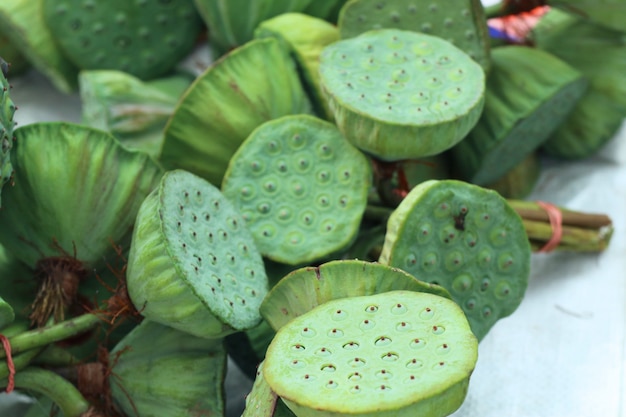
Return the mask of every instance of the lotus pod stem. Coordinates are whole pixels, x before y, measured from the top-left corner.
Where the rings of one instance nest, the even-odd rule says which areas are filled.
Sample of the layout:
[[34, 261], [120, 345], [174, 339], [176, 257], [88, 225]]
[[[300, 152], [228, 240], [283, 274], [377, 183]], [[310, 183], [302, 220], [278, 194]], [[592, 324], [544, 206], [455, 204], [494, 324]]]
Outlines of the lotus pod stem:
[[[60, 341], [87, 331], [93, 328], [97, 325], [102, 322], [102, 318], [95, 314], [88, 313], [56, 324], [28, 331], [9, 338], [13, 354], [19, 353]], [[0, 350], [0, 358], [5, 358], [7, 353], [3, 350]]]
[[[600, 252], [606, 249], [610, 242], [613, 232], [612, 220], [606, 215], [602, 214], [588, 213], [570, 210], [560, 207], [556, 207], [561, 213], [561, 222], [562, 236], [556, 250], [580, 252]], [[550, 218], [548, 212], [537, 202], [508, 199], [509, 205], [521, 216], [533, 250], [538, 252], [550, 240], [554, 233], [553, 228], [550, 224]]]
[[[15, 375], [15, 388], [33, 391], [42, 394], [49, 398], [58, 405], [64, 417], [95, 417], [100, 414], [94, 414], [92, 407], [89, 403], [76, 388], [75, 386], [65, 379], [52, 371], [34, 367], [29, 367], [19, 372]], [[6, 386], [5, 380], [0, 380], [0, 386]]]

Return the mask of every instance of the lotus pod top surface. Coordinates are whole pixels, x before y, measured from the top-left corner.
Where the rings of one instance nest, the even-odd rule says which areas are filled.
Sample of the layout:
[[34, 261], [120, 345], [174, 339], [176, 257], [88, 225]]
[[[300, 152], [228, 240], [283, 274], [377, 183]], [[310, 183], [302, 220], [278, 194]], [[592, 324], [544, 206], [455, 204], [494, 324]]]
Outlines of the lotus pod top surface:
[[273, 260], [293, 265], [313, 261], [345, 247], [355, 238], [367, 201], [368, 190], [371, 184], [371, 169], [367, 158], [346, 140], [333, 124], [308, 115], [291, 115], [267, 122], [251, 133], [230, 160], [222, 185], [223, 192], [236, 206], [252, 232], [260, 252]]
[[339, 128], [350, 141], [363, 150], [385, 160], [416, 158], [437, 154], [459, 142], [476, 123], [484, 105], [485, 74], [481, 67], [462, 51], [443, 39], [416, 32], [394, 29], [382, 29], [365, 32], [359, 36], [334, 43], [324, 49], [321, 56], [320, 72], [322, 85]]
[[261, 256], [255, 246], [251, 235], [239, 213], [217, 188], [201, 178], [182, 170], [175, 170], [165, 173], [160, 185], [144, 202], [140, 210], [129, 256], [127, 277], [129, 294], [135, 305], [148, 318], [203, 337], [221, 337], [235, 330], [243, 330], [253, 327], [260, 321], [259, 306], [268, 289], [267, 278]]
[[11, 151], [11, 155], [15, 172], [15, 186], [3, 190], [3, 207], [0, 216], [0, 240], [7, 250], [23, 262], [33, 267], [39, 259], [52, 256], [73, 255], [94, 267], [101, 264], [105, 255], [112, 251], [112, 243], [123, 246], [129, 243], [134, 222], [141, 203], [157, 184], [162, 174], [161, 168], [145, 154], [128, 150], [108, 133], [85, 126], [62, 122], [43, 122], [23, 126], [15, 130], [16, 142]]
[[63, 53], [80, 69], [116, 69], [124, 71], [143, 79], [155, 78], [169, 72], [193, 47], [201, 28], [201, 20], [191, 0], [180, 0], [155, 2], [146, 0], [129, 1], [63, 0], [42, 0], [42, 12], [46, 24]]
[[335, 299], [358, 296], [371, 295], [396, 290], [416, 291], [430, 293], [447, 298], [451, 295], [443, 288], [417, 279], [413, 276], [402, 270], [385, 265], [357, 260], [339, 260], [325, 263], [317, 267], [304, 267], [290, 273], [275, 285], [265, 298], [260, 308], [261, 313], [265, 319], [276, 331], [293, 319], [306, 313], [321, 304]]
[[453, 180], [431, 180], [414, 187], [390, 217], [388, 223], [388, 229], [379, 262], [407, 270], [412, 275], [427, 277], [427, 282], [436, 283], [446, 288], [465, 312], [473, 331], [480, 341], [498, 319], [511, 314], [521, 302], [527, 286], [530, 270], [530, 247], [524, 226], [519, 216], [500, 195], [493, 191], [471, 184]]
[[485, 99], [485, 107], [480, 119], [465, 139], [451, 149], [455, 168], [463, 179], [478, 185], [485, 185], [497, 180], [543, 143], [566, 119], [574, 107], [587, 90], [588, 84], [587, 79], [578, 71], [563, 61], [551, 54], [539, 49], [522, 46], [512, 45], [492, 49], [492, 70], [488, 78]]
[[333, 416], [401, 417], [418, 416], [432, 417], [449, 415], [463, 403], [469, 379], [477, 359], [477, 342], [461, 309], [451, 300], [431, 294], [408, 291], [391, 291], [380, 294], [331, 300], [295, 319], [279, 330], [268, 349], [263, 369], [265, 378], [272, 390], [278, 394], [298, 417]]
[[447, 0], [443, 1], [421, 0], [350, 0], [341, 10], [338, 23], [342, 38], [350, 38], [372, 29], [392, 28], [415, 31], [439, 37], [445, 39], [464, 51], [487, 71], [490, 66], [488, 30], [482, 4], [479, 0]]
[[[8, 182], [13, 172], [10, 156], [10, 152], [13, 145], [13, 132], [15, 124], [13, 118], [16, 108], [10, 96], [10, 86], [6, 78], [5, 70], [8, 70], [8, 64], [0, 57], [0, 67], [2, 67], [2, 72], [0, 72], [0, 193], [4, 184]], [[1, 207], [1, 198], [0, 205]]]
[[224, 415], [224, 402], [222, 385], [225, 375], [226, 353], [221, 341], [197, 337], [145, 319], [121, 340], [110, 353], [111, 372], [114, 377], [109, 377], [112, 396], [115, 403], [127, 416], [138, 415], [144, 417], [203, 415]]
[[160, 159], [169, 168], [181, 168], [207, 179], [216, 186], [220, 186], [230, 159], [240, 145], [256, 127], [269, 120], [290, 114], [311, 113], [311, 107], [301, 84], [293, 62], [288, 53], [276, 39], [261, 39], [251, 41], [217, 61], [195, 80], [183, 96], [165, 129]]

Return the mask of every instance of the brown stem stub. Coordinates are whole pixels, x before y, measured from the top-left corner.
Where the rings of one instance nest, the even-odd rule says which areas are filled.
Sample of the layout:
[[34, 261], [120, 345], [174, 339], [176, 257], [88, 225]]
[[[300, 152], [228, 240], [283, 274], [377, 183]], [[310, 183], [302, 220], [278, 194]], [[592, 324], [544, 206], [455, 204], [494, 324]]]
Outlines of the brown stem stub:
[[66, 309], [76, 302], [79, 284], [89, 273], [81, 261], [71, 256], [65, 255], [63, 256], [45, 258], [38, 261], [35, 268], [35, 277], [39, 282], [39, 288], [31, 307], [32, 311], [29, 317], [32, 324], [38, 327], [43, 327], [51, 316], [58, 322], [64, 320]]

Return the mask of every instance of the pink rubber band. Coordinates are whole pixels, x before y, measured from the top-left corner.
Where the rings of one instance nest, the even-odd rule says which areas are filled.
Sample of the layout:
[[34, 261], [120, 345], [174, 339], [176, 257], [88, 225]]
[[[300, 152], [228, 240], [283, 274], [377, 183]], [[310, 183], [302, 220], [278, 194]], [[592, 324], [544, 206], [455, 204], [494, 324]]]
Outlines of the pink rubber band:
[[0, 340], [3, 346], [6, 353], [6, 357], [7, 365], [9, 371], [7, 387], [5, 388], [6, 393], [11, 393], [14, 389], [14, 383], [15, 369], [11, 353], [11, 348], [10, 343], [7, 337], [1, 334], [0, 335]]
[[552, 227], [552, 235], [551, 237], [542, 248], [539, 249], [538, 252], [543, 253], [548, 253], [554, 250], [560, 244], [562, 237], [563, 232], [562, 223], [562, 213], [560, 209], [556, 206], [552, 204], [545, 202], [541, 201], [537, 201], [538, 205], [544, 209], [548, 215], [551, 227]]

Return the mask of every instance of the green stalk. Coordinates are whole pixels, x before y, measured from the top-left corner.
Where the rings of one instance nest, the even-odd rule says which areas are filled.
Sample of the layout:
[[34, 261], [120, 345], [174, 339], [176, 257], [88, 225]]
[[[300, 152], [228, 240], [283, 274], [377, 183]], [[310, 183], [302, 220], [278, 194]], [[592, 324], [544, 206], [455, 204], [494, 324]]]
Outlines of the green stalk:
[[[16, 373], [20, 371], [30, 365], [34, 358], [40, 353], [43, 348], [37, 348], [25, 352], [13, 357], [13, 361], [14, 369]], [[3, 361], [0, 365], [0, 380], [9, 377], [9, 371], [7, 362]]]
[[[85, 417], [91, 406], [73, 384], [51, 371], [46, 370], [34, 367], [28, 367], [15, 374], [14, 382], [17, 389], [32, 391], [45, 395], [58, 405], [65, 417]], [[0, 386], [7, 386], [7, 378], [0, 380]]]
[[[587, 229], [576, 227], [562, 226], [562, 236], [559, 244], [555, 250], [574, 252], [600, 252], [606, 249], [610, 241], [613, 229], [611, 228], [604, 228], [597, 230]], [[533, 250], [538, 251], [551, 237], [553, 233], [552, 226], [548, 223], [530, 220], [523, 220], [523, 222]]]
[[[101, 322], [101, 318], [95, 314], [88, 313], [56, 324], [28, 331], [17, 335], [9, 339], [13, 354], [45, 346], [52, 343], [66, 339], [84, 332], [94, 327]], [[6, 353], [3, 349], [0, 353], [0, 358], [6, 357]]]
[[36, 357], [33, 363], [40, 366], [44, 365], [45, 366], [55, 367], [70, 366], [79, 364], [81, 361], [65, 349], [54, 344], [50, 344]]

